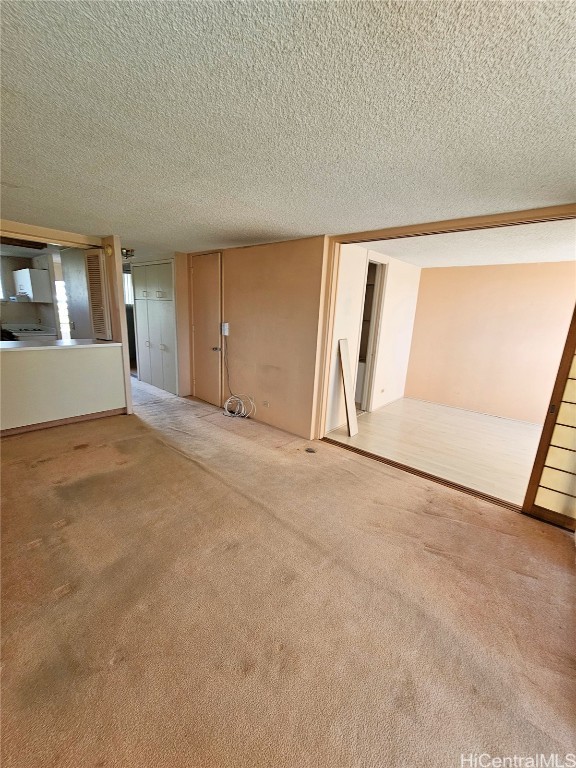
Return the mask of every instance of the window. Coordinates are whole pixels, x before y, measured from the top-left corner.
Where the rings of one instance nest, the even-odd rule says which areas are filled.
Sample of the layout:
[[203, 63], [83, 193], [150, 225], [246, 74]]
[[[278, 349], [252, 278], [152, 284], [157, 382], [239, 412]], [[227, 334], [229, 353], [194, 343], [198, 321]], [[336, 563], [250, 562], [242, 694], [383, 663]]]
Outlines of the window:
[[56, 280], [55, 282], [57, 302], [57, 308], [62, 340], [71, 340], [71, 329], [67, 303], [67, 299], [64, 280]]
[[134, 305], [134, 295], [133, 288], [132, 277], [131, 273], [124, 273], [123, 276], [124, 293], [125, 305]]

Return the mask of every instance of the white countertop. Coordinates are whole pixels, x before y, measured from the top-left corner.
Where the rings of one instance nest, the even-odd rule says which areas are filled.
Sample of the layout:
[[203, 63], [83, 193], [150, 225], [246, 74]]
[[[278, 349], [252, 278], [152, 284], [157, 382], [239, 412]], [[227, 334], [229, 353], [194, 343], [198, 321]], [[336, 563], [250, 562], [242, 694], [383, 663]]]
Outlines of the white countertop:
[[52, 339], [42, 340], [37, 338], [33, 340], [15, 341], [0, 341], [0, 350], [3, 351], [28, 349], [26, 350], [37, 350], [55, 348], [72, 348], [85, 347], [108, 346], [113, 346], [122, 347], [121, 343], [117, 342], [89, 339], [80, 339], [66, 340]]

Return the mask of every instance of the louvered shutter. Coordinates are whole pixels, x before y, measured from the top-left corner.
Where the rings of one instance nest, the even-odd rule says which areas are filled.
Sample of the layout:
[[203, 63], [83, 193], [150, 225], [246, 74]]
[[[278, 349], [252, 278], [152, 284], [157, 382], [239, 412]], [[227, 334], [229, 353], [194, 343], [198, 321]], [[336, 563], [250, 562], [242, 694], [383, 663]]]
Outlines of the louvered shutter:
[[106, 278], [104, 252], [100, 249], [86, 251], [86, 269], [91, 318], [94, 338], [102, 340], [112, 340], [111, 323]]
[[563, 526], [571, 530], [576, 529], [576, 311], [575, 309], [561, 361], [548, 412], [545, 421], [532, 473], [523, 507], [525, 513]]

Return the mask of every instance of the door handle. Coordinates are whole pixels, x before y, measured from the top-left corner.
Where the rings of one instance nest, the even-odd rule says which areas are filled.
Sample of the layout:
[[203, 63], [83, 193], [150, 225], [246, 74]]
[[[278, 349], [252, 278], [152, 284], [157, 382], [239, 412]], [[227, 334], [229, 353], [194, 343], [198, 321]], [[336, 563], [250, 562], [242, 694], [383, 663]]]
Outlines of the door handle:
[[163, 291], [157, 290], [156, 292], [156, 296], [157, 298], [161, 298], [163, 295]]
[[142, 295], [146, 297], [148, 296], [148, 291], [146, 290], [142, 290]]
[[149, 341], [146, 341], [145, 344], [146, 347], [150, 347], [151, 345]]
[[212, 347], [212, 351], [221, 351], [221, 347]]
[[167, 349], [166, 346], [167, 345], [161, 344], [160, 343], [159, 348], [160, 350], [165, 351]]

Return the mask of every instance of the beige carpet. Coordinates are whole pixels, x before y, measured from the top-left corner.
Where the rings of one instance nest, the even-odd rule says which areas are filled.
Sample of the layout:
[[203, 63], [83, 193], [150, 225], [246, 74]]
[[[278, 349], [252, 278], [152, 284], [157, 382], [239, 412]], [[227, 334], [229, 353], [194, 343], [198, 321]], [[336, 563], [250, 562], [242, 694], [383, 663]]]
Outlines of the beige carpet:
[[2, 454], [4, 592], [3, 743], [5, 768], [110, 766], [148, 768], [284, 768], [459, 767], [461, 753], [482, 752], [504, 755], [574, 751], [576, 724], [574, 540], [565, 532], [325, 444], [315, 443], [316, 454], [305, 453], [308, 442], [250, 421], [228, 419], [209, 406], [174, 398], [161, 399], [140, 389], [136, 416], [110, 418], [5, 439]]

